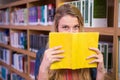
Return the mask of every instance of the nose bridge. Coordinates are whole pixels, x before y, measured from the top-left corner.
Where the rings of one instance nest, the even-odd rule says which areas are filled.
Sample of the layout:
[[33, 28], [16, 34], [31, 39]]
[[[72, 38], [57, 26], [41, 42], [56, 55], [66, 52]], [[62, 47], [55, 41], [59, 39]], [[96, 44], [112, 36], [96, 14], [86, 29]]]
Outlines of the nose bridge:
[[69, 32], [74, 32], [74, 29], [71, 27], [69, 30]]

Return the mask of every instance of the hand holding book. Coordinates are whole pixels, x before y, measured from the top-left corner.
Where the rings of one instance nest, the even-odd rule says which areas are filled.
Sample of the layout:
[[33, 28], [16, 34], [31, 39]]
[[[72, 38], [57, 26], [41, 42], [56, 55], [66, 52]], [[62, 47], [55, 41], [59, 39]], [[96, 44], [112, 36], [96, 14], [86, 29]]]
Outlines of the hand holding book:
[[52, 32], [51, 34], [50, 32], [49, 41], [49, 47], [51, 48], [56, 46], [60, 46], [59, 45], [63, 47], [61, 49], [65, 51], [63, 54], [60, 55], [64, 56], [63, 60], [62, 58], [61, 61], [52, 63], [51, 67], [49, 68], [54, 69], [72, 69], [87, 68], [97, 67], [97, 63], [88, 64], [96, 58], [93, 58], [93, 56], [87, 60], [86, 58], [89, 56], [94, 54], [94, 55], [96, 54], [95, 51], [88, 49], [91, 47], [96, 48], [98, 47], [98, 43], [99, 33], [97, 32], [88, 32], [72, 33], [62, 33]]

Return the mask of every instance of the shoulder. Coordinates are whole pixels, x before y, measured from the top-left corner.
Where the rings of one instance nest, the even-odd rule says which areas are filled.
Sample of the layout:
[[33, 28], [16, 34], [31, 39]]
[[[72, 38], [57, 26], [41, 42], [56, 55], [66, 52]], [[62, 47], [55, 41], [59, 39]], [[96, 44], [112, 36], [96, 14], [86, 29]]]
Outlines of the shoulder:
[[41, 50], [40, 48], [36, 54], [36, 58], [42, 56], [43, 55], [46, 48], [41, 48]]

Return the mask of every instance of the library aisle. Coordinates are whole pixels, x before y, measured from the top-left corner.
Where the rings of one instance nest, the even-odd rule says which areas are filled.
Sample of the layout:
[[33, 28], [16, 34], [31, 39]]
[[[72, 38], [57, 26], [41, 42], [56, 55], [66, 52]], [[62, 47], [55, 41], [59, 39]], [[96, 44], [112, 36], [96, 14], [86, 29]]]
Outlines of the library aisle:
[[101, 51], [103, 53], [105, 70], [106, 74], [105, 76], [105, 80], [120, 80], [120, 0], [13, 0], [13, 2], [7, 3], [3, 5], [1, 3], [0, 10], [0, 79], [3, 80], [31, 80], [35, 80], [34, 73], [34, 67], [36, 55], [39, 49], [45, 47], [49, 37], [49, 32], [51, 32], [54, 17], [56, 8], [62, 4], [71, 4], [77, 7], [81, 12], [84, 19], [85, 28], [84, 31], [87, 32], [99, 32], [100, 34], [99, 43], [98, 47]]

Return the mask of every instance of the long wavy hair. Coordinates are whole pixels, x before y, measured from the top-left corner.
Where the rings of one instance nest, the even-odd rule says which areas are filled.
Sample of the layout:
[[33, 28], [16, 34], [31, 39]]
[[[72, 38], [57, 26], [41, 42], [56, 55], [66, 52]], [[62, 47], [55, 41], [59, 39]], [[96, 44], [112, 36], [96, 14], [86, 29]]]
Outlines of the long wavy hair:
[[[80, 31], [83, 31], [84, 21], [80, 11], [79, 10], [79, 9], [72, 5], [68, 4], [65, 4], [61, 5], [61, 6], [57, 8], [54, 19], [54, 26], [52, 30], [53, 31], [58, 32], [58, 27], [60, 19], [66, 15], [69, 15], [77, 18], [79, 22], [80, 27]], [[85, 68], [83, 69], [72, 70], [72, 75], [77, 74], [77, 76], [77, 80], [91, 80], [90, 71], [89, 69]], [[49, 70], [49, 80], [64, 80], [65, 76], [66, 76], [66, 70]], [[76, 77], [76, 76], [73, 76], [74, 78], [72, 79], [76, 79], [75, 77]]]

